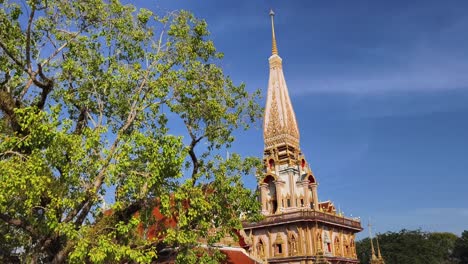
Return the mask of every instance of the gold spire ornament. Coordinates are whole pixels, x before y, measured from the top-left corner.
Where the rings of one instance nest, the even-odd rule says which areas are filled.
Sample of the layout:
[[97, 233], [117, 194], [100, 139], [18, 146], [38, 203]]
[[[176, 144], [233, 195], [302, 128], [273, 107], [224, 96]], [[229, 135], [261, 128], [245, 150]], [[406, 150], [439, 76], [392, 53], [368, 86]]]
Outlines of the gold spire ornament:
[[372, 261], [376, 260], [377, 258], [375, 254], [375, 251], [372, 238], [372, 234], [370, 220], [368, 225], [369, 231], [369, 236], [371, 244], [371, 263], [373, 263]]
[[378, 251], [378, 255], [376, 256], [372, 238], [372, 234], [370, 220], [368, 226], [369, 227], [369, 231], [371, 246], [371, 250], [372, 256], [371, 254], [370, 264], [385, 264], [384, 260], [381, 255], [380, 248], [378, 240], [378, 238], [376, 235], [376, 239]]
[[272, 30], [272, 55], [278, 55], [278, 53], [276, 41], [274, 26], [274, 16], [275, 14], [273, 10], [272, 11], [271, 9], [269, 14], [271, 18]]
[[379, 244], [378, 235], [376, 235], [377, 248], [378, 252], [377, 258], [379, 262], [377, 263], [381, 264], [385, 264], [385, 262], [381, 254], [381, 252]]
[[268, 83], [267, 99], [265, 108], [264, 123], [264, 132], [265, 152], [268, 157], [276, 153], [280, 154], [278, 164], [294, 164], [298, 162], [299, 150], [299, 140], [300, 136], [295, 114], [292, 105], [282, 67], [282, 60], [278, 54], [278, 50], [276, 40], [274, 24], [274, 12], [270, 10], [271, 23], [272, 29], [272, 54], [269, 59], [270, 69], [270, 75]]

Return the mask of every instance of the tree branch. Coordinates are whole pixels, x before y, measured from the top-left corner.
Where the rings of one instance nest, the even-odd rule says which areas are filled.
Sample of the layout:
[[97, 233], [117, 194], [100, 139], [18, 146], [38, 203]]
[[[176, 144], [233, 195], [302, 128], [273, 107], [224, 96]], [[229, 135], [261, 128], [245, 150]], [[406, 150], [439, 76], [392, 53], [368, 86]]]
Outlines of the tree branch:
[[189, 146], [189, 154], [193, 164], [192, 173], [191, 177], [193, 181], [191, 186], [195, 186], [197, 177], [195, 176], [198, 174], [199, 166], [199, 162], [194, 150], [196, 146], [204, 137], [204, 136], [199, 137], [197, 138], [193, 131], [192, 127], [187, 120], [184, 120], [185, 125], [192, 140]]
[[32, 226], [24, 220], [12, 218], [6, 214], [0, 213], [0, 219], [2, 220], [8, 224], [22, 229], [26, 231], [33, 236], [36, 236], [37, 234]]
[[26, 159], [25, 155], [22, 154], [18, 152], [12, 150], [8, 150], [2, 153], [0, 153], [0, 156], [5, 156], [9, 154], [11, 155], [15, 155], [19, 157], [23, 160], [27, 160]]
[[32, 71], [31, 62], [31, 28], [33, 19], [35, 14], [36, 8], [36, 1], [33, 1], [32, 10], [29, 16], [27, 29], [26, 30], [26, 64], [28, 71]]
[[58, 48], [46, 59], [39, 65], [44, 66], [46, 65], [58, 54], [66, 47], [72, 42], [70, 41], [74, 39], [82, 32], [80, 31], [73, 34], [72, 38], [63, 44]]
[[19, 98], [19, 100], [22, 100], [29, 89], [29, 88], [33, 82], [32, 78], [31, 80], [30, 78], [27, 83], [21, 92]]
[[[106, 175], [107, 169], [110, 163], [120, 141], [122, 135], [131, 125], [135, 119], [137, 115], [137, 105], [141, 98], [142, 92], [144, 97], [147, 91], [143, 92], [145, 86], [152, 67], [148, 67], [142, 81], [135, 94], [135, 99], [132, 103], [129, 113], [125, 122], [117, 134], [116, 138], [113, 143], [110, 149], [107, 157], [101, 170], [100, 170], [93, 183], [87, 191], [88, 193], [87, 198], [80, 204], [81, 208], [77, 210], [73, 210], [74, 215], [78, 214], [74, 225], [78, 226], [82, 224], [89, 212], [93, 205], [92, 201], [96, 194], [99, 190], [102, 185]], [[75, 217], [72, 213], [66, 218], [70, 220]]]
[[5, 44], [0, 41], [0, 46], [3, 50], [8, 56], [11, 59], [15, 62], [15, 64], [27, 72], [26, 68], [25, 70], [24, 67], [24, 63], [20, 60], [15, 57], [12, 52], [10, 52], [7, 48]]
[[42, 88], [41, 97], [39, 101], [36, 105], [39, 109], [43, 109], [49, 93], [52, 91], [53, 85], [53, 81], [45, 76], [43, 72], [42, 67], [39, 63], [38, 66], [38, 73], [42, 80], [46, 81], [44, 82], [40, 82], [35, 78], [35, 74], [34, 73], [33, 83], [39, 87]]

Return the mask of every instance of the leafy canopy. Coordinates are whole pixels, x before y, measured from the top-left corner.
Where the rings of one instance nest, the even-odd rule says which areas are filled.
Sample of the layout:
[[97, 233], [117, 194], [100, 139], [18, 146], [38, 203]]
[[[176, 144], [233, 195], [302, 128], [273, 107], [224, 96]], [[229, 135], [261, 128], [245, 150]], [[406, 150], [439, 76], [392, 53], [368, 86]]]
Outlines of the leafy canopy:
[[[381, 250], [381, 252], [386, 264], [455, 264], [460, 263], [452, 255], [454, 245], [457, 240], [457, 235], [450, 233], [429, 233], [418, 230], [406, 230], [404, 229], [398, 232], [386, 232], [377, 236]], [[360, 263], [370, 263], [371, 255], [371, 247], [369, 237], [355, 243]], [[376, 241], [374, 237], [373, 242], [376, 247]]]
[[466, 231], [463, 231], [461, 237], [456, 240], [454, 245], [453, 254], [454, 257], [459, 260], [458, 264], [468, 264], [468, 230], [464, 230]]
[[[215, 263], [221, 256], [218, 251], [200, 250], [199, 243], [203, 237], [210, 245], [241, 227], [240, 215], [257, 218], [258, 206], [254, 193], [244, 188], [241, 179], [259, 165], [259, 160], [232, 154], [226, 161], [220, 154], [234, 142], [233, 130], [246, 129], [261, 115], [256, 100], [259, 93], [249, 94], [243, 85], [234, 85], [217, 64], [223, 56], [208, 37], [207, 23], [186, 11], [159, 14], [150, 10], [123, 4], [116, 0], [105, 1], [99, 0], [73, 1], [40, 0], [18, 1], [0, 0], [0, 222], [1, 240], [0, 253], [3, 260], [13, 259], [35, 263], [40, 262], [69, 263], [129, 261], [146, 263], [160, 256], [162, 248], [172, 248], [180, 263]], [[156, 207], [166, 218], [176, 220], [176, 225], [165, 225], [150, 212]], [[115, 201], [104, 210], [104, 197]], [[185, 129], [177, 135], [174, 129], [178, 124]], [[148, 234], [156, 225], [157, 234]]]

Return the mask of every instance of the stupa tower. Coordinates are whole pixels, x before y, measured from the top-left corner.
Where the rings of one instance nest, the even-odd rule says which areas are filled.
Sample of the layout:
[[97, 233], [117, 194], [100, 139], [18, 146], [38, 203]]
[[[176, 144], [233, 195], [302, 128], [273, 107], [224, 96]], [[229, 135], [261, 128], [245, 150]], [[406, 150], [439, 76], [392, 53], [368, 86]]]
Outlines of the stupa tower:
[[258, 187], [260, 191], [260, 199], [264, 220], [256, 223], [245, 223], [244, 228], [252, 243], [252, 255], [258, 259], [265, 259], [270, 263], [298, 263], [302, 264], [323, 263], [358, 263], [354, 241], [356, 233], [362, 230], [359, 219], [348, 218], [337, 213], [335, 207], [331, 201], [319, 202], [316, 179], [300, 148], [300, 135], [298, 125], [283, 71], [282, 59], [279, 55], [274, 26], [274, 12], [270, 11], [272, 34], [272, 53], [269, 59], [269, 76], [263, 127], [264, 139], [264, 168], [263, 175], [259, 178]]
[[270, 74], [269, 77], [263, 129], [265, 149], [264, 150], [264, 159], [266, 176], [260, 186], [262, 197], [262, 212], [266, 215], [274, 214], [300, 207], [311, 207], [318, 210], [318, 206], [317, 185], [314, 176], [300, 150], [300, 136], [295, 114], [290, 98], [288, 89], [283, 71], [282, 60], [278, 53], [274, 25], [274, 12], [270, 11], [272, 30], [272, 54], [269, 59]]
[[296, 155], [299, 148], [299, 131], [295, 115], [284, 76], [282, 66], [282, 60], [278, 53], [274, 28], [273, 11], [271, 11], [272, 33], [272, 54], [269, 59], [270, 73], [264, 119], [264, 138], [265, 146], [268, 151], [277, 149], [282, 146], [288, 147], [288, 156], [285, 152], [280, 158], [282, 164], [286, 164], [298, 159]]

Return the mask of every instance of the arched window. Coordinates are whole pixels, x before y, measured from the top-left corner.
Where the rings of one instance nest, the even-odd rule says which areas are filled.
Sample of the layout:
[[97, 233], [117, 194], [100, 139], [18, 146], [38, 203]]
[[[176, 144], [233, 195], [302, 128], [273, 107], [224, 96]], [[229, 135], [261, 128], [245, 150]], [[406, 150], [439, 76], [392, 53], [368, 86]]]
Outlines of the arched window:
[[308, 192], [309, 193], [305, 194], [309, 196], [309, 205], [311, 209], [313, 209], [315, 205], [314, 206], [315, 201], [314, 198], [316, 194], [313, 193], [316, 192], [316, 188], [315, 190], [314, 187], [316, 183], [315, 179], [312, 174], [307, 177], [308, 182], [309, 180]]
[[308, 178], [310, 184], [312, 184], [316, 183], [315, 178], [311, 175], [309, 175]]
[[264, 244], [262, 240], [260, 238], [259, 241], [256, 246], [257, 255], [262, 258], [263, 257], [265, 256]]
[[288, 243], [289, 255], [292, 256], [296, 255], [298, 252], [298, 244], [296, 238], [294, 234], [291, 234]]
[[335, 252], [335, 256], [341, 256], [341, 248], [340, 241], [338, 237], [339, 236], [336, 236], [334, 242]]
[[277, 233], [276, 238], [276, 239], [273, 243], [274, 251], [274, 255], [277, 256], [284, 256], [284, 251], [283, 242], [284, 244], [281, 233]]
[[326, 244], [326, 251], [330, 253], [332, 252], [331, 242], [332, 242], [329, 236], [329, 231], [326, 230], [324, 233], [324, 241]]
[[268, 185], [268, 191], [267, 195], [270, 204], [268, 205], [267, 206], [269, 213], [272, 214], [276, 213], [278, 206], [276, 194], [276, 187], [274, 182], [275, 180], [273, 176], [271, 175], [269, 175], [265, 177], [264, 182], [265, 183]]
[[317, 236], [318, 248], [319, 250], [323, 250], [323, 242], [322, 237], [320, 233], [320, 232], [321, 231], [317, 232]]
[[274, 160], [272, 159], [270, 159], [269, 162], [269, 168], [270, 170], [274, 170], [275, 164]]
[[345, 256], [349, 257], [350, 255], [350, 250], [348, 242], [345, 236], [344, 240], [345, 252], [344, 251], [345, 255]]

